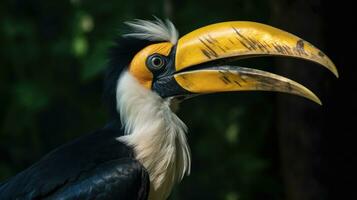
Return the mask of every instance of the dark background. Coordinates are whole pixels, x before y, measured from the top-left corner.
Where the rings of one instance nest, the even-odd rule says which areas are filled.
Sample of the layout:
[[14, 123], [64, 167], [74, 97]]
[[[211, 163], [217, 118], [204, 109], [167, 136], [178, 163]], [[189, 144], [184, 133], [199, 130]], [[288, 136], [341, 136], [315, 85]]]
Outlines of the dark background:
[[195, 0], [153, 0], [149, 1], [129, 0], [92, 1], [78, 0], [49, 1], [45, 0], [1, 0], [0, 7], [0, 180], [4, 180], [31, 165], [52, 149], [74, 138], [101, 127], [108, 121], [108, 115], [102, 101], [103, 74], [107, 60], [107, 49], [112, 43], [124, 21], [137, 18], [153, 19], [152, 15], [171, 18], [182, 35], [199, 27], [213, 23], [231, 20], [246, 20], [266, 23], [298, 35], [321, 49], [335, 62], [340, 74], [339, 80], [322, 67], [299, 60], [280, 58], [259, 58], [238, 62], [241, 66], [258, 68], [271, 71], [298, 81], [314, 91], [321, 99], [324, 105], [320, 106], [302, 98], [289, 95], [264, 92], [250, 92], [210, 95], [199, 97], [183, 103], [178, 115], [190, 127], [188, 136], [193, 156], [192, 174], [175, 189], [171, 199], [222, 199], [226, 200], [279, 199], [297, 200], [344, 199], [356, 185], [354, 177], [355, 168], [351, 164], [356, 155], [354, 151], [357, 103], [356, 92], [356, 50], [355, 11], [352, 1], [290, 0]]

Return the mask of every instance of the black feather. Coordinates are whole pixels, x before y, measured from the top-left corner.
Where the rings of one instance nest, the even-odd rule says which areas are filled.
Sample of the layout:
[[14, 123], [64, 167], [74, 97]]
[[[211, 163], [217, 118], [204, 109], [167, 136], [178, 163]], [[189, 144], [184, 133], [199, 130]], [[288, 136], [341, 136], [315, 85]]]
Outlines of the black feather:
[[120, 199], [131, 200], [143, 200], [147, 199], [149, 188], [149, 176], [145, 169], [139, 162], [135, 160], [133, 149], [115, 139], [123, 134], [116, 126], [111, 125], [60, 147], [47, 155], [37, 163], [3, 183], [0, 184], [0, 200], [23, 199], [29, 200], [36, 199], [97, 199], [116, 200]]

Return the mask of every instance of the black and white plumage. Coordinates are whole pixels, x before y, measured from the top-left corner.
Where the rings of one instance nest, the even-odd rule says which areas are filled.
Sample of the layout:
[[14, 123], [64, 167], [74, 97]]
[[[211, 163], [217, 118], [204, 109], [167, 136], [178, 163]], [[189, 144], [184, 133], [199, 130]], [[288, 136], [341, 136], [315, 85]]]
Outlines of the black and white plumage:
[[1, 199], [22, 199], [26, 200], [39, 199], [100, 199], [104, 200], [117, 199], [147, 199], [149, 188], [149, 175], [143, 166], [136, 160], [132, 149], [126, 145], [116, 140], [122, 133], [120, 128], [111, 125], [60, 147], [47, 155], [37, 163], [3, 183], [0, 188], [0, 193]]
[[170, 21], [162, 21], [158, 19], [154, 21], [138, 20], [126, 23], [134, 30], [120, 38], [112, 49], [110, 65], [105, 81], [105, 96], [113, 116], [113, 122], [103, 128], [58, 148], [24, 171], [0, 184], [0, 200], [17, 199], [89, 199], [162, 200], [168, 198], [174, 185], [182, 180], [184, 176], [189, 174], [191, 165], [190, 151], [186, 139], [187, 126], [175, 115], [171, 104], [201, 94], [220, 92], [258, 90], [284, 92], [302, 96], [319, 103], [321, 102], [310, 90], [291, 80], [271, 73], [253, 69], [220, 64], [224, 61], [255, 56], [274, 55], [301, 58], [319, 63], [337, 75], [337, 70], [328, 57], [310, 44], [291, 34], [269, 26], [252, 22], [226, 22], [210, 25], [194, 31], [178, 39], [178, 32]]
[[[111, 59], [105, 82], [105, 96], [114, 118], [123, 120], [115, 125], [111, 125], [63, 146], [50, 153], [37, 163], [2, 184], [0, 188], [1, 199], [147, 199], [151, 188], [151, 199], [164, 199], [168, 197], [173, 186], [177, 181], [182, 179], [184, 174], [189, 171], [190, 165], [189, 151], [185, 136], [186, 126], [170, 111], [169, 102], [163, 101], [159, 95], [149, 90], [142, 88], [132, 76], [126, 71], [128, 66], [136, 53], [150, 44], [168, 40], [177, 40], [177, 31], [170, 22], [138, 20], [126, 23], [132, 27], [134, 32], [118, 39], [110, 52]], [[148, 181], [150, 176], [152, 181]]]
[[[150, 187], [150, 199], [164, 199], [168, 197], [175, 183], [181, 180], [186, 173], [189, 174], [191, 162], [190, 153], [185, 134], [187, 130], [186, 125], [171, 111], [170, 104], [171, 98], [163, 99], [155, 92], [143, 88], [129, 72], [124, 69], [118, 73], [108, 73], [116, 81], [107, 86], [110, 92], [115, 87], [115, 91], [109, 99], [117, 106], [115, 110], [120, 114], [120, 118], [124, 128], [125, 136], [118, 138], [118, 140], [133, 147], [136, 153], [136, 159], [140, 161], [149, 172], [151, 182]], [[111, 53], [113, 71], [120, 70], [115, 66], [127, 66], [128, 64], [123, 65], [115, 64], [123, 61], [124, 56], [117, 54], [127, 52], [125, 44], [127, 41], [131, 47], [135, 46], [142, 47], [151, 43], [164, 42], [177, 42], [178, 32], [170, 21], [164, 22], [156, 18], [156, 21], [137, 20], [125, 23], [133, 28], [133, 32], [125, 35]], [[120, 60], [115, 61], [116, 57]]]

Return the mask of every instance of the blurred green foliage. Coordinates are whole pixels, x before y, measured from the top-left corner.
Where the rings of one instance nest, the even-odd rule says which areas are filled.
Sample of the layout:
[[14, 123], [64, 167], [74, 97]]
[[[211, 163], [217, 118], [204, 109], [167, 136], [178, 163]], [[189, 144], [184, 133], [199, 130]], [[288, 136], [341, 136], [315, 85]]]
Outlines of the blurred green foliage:
[[[137, 0], [105, 1], [94, 0], [90, 1], [78, 0], [55, 1], [35, 0], [2, 0], [0, 7], [0, 102], [2, 106], [0, 112], [0, 181], [26, 168], [52, 149], [74, 138], [103, 126], [109, 120], [101, 99], [103, 74], [107, 60], [107, 49], [112, 43], [124, 21], [136, 18], [151, 19], [153, 15], [162, 17], [169, 14], [182, 35], [201, 26], [217, 22], [231, 20], [248, 20], [266, 22], [269, 18], [269, 1], [252, 0], [246, 1], [233, 0], [211, 1], [203, 0], [191, 1], [185, 0], [179, 1], [161, 0], [141, 1]], [[278, 154], [273, 124], [273, 95], [264, 93], [241, 93], [202, 96], [183, 103], [178, 114], [187, 124], [190, 130], [188, 135], [193, 157], [192, 174], [188, 177], [175, 189], [172, 199], [213, 199], [236, 200], [267, 199], [282, 199], [283, 191], [279, 170]], [[270, 59], [259, 59], [248, 64], [254, 67], [271, 65]], [[246, 62], [239, 63], [246, 66]]]

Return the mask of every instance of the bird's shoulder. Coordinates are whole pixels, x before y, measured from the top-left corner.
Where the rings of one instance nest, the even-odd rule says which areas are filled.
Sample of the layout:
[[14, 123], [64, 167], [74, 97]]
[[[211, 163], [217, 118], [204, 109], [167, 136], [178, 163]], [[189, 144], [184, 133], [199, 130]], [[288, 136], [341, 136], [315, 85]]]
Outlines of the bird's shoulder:
[[[145, 169], [139, 162], [135, 160], [132, 148], [121, 142], [117, 138], [122, 135], [122, 130], [118, 129], [104, 128], [79, 138], [60, 147], [52, 151], [35, 164], [0, 185], [0, 192], [2, 199], [71, 199], [94, 199], [110, 199], [120, 195], [124, 197], [119, 199], [141, 199], [139, 198], [123, 198], [127, 195], [130, 195], [128, 186], [132, 184], [148, 186], [148, 175]], [[140, 195], [145, 196], [147, 191], [145, 189]], [[135, 190], [135, 186], [129, 189]], [[139, 195], [137, 190], [136, 195]]]

